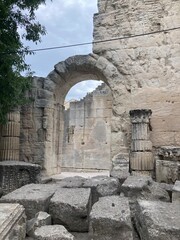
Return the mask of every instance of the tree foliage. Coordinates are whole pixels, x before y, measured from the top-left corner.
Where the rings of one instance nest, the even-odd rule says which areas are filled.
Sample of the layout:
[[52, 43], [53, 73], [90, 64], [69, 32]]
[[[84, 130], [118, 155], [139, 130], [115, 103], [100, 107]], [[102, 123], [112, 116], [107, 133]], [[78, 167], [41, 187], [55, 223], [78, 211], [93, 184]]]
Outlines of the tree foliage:
[[[31, 81], [30, 80], [31, 75], [30, 68], [25, 62], [25, 56], [28, 54], [32, 54], [27, 47], [23, 45], [22, 39], [30, 41], [37, 42], [41, 40], [41, 35], [45, 35], [45, 29], [36, 19], [35, 12], [40, 4], [44, 4], [46, 0], [0, 0], [0, 123], [6, 123], [6, 116], [9, 111], [22, 104], [25, 102], [25, 93], [30, 86]], [[21, 75], [22, 72], [26, 72], [27, 76], [25, 77]]]

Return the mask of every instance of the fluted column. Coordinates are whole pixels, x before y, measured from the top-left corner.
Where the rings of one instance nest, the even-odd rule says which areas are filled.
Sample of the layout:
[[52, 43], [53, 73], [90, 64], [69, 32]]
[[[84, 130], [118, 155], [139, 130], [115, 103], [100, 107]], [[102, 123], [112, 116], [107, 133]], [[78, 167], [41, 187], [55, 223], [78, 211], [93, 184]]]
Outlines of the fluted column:
[[130, 112], [130, 116], [132, 125], [132, 137], [131, 142], [130, 163], [130, 169], [134, 174], [139, 173], [145, 174], [147, 175], [151, 175], [154, 169], [154, 164], [152, 152], [152, 143], [150, 140], [149, 134], [150, 130], [150, 117], [152, 113], [153, 112], [149, 109], [139, 109], [135, 110], [131, 110]]
[[5, 125], [1, 125], [0, 128], [0, 161], [8, 161], [12, 160], [17, 161], [19, 160], [19, 146], [20, 128], [20, 112], [19, 110], [15, 110], [11, 112], [7, 115], [8, 121]]

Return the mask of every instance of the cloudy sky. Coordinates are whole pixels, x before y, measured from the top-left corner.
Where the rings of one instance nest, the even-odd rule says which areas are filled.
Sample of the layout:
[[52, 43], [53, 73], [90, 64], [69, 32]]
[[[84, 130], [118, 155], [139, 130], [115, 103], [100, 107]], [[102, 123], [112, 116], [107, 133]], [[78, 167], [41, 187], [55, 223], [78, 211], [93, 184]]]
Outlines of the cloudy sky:
[[[45, 26], [47, 31], [46, 35], [42, 37], [42, 42], [36, 45], [31, 43], [25, 43], [32, 49], [42, 48], [72, 44], [79, 43], [88, 42], [92, 41], [93, 25], [93, 14], [97, 12], [97, 0], [52, 0], [54, 1], [47, 0], [45, 5], [40, 6], [36, 13], [37, 18], [41, 24]], [[26, 62], [30, 64], [32, 71], [34, 71], [36, 76], [47, 76], [49, 72], [53, 70], [54, 65], [59, 62], [64, 60], [70, 56], [81, 54], [87, 54], [92, 52], [92, 46], [88, 45], [89, 46], [73, 47], [75, 48], [58, 49], [54, 50], [37, 52], [35, 55], [29, 56], [26, 58]], [[69, 93], [69, 99], [80, 97], [81, 98], [84, 96], [85, 92], [90, 92], [97, 86], [97, 82], [89, 82], [81, 82], [77, 88], [76, 86], [71, 89]]]

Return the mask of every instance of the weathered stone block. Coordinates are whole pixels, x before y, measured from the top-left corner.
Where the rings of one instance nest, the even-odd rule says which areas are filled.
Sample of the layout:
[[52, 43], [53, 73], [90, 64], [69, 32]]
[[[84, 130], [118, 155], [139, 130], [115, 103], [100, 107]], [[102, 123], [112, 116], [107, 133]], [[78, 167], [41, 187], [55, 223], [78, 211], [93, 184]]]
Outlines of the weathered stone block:
[[151, 181], [152, 183], [152, 178], [144, 176], [129, 176], [122, 185], [121, 187], [121, 191], [125, 194], [126, 197], [130, 197], [139, 196], [143, 190], [147, 190], [149, 185]]
[[2, 189], [4, 194], [6, 194], [15, 190], [18, 188], [22, 187], [24, 185], [32, 183], [38, 183], [40, 179], [40, 174], [41, 168], [39, 165], [35, 164], [28, 163], [20, 161], [2, 161], [4, 162], [0, 162], [0, 186]]
[[137, 199], [137, 198], [144, 199], [158, 200], [168, 202], [170, 202], [170, 197], [168, 193], [160, 184], [153, 181], [151, 177], [145, 176], [131, 176], [127, 178], [121, 187], [122, 194], [123, 192], [125, 196], [131, 198], [133, 201]]
[[156, 154], [159, 158], [161, 160], [176, 160], [174, 161], [180, 160], [180, 147], [178, 146], [163, 146], [156, 149]]
[[171, 184], [176, 182], [175, 181], [180, 179], [180, 162], [178, 161], [174, 161], [160, 160], [156, 160], [156, 181], [159, 182], [163, 182]]
[[82, 188], [84, 183], [86, 180], [85, 178], [78, 176], [74, 176], [76, 177], [69, 177], [62, 179], [60, 179], [52, 178], [52, 182], [54, 182], [58, 183], [58, 185], [64, 188]]
[[172, 198], [172, 202], [174, 202], [178, 201], [180, 205], [180, 181], [176, 181], [174, 187], [173, 186]]
[[120, 191], [120, 183], [118, 179], [117, 178], [102, 176], [97, 176], [99, 177], [94, 177], [90, 179], [87, 179], [83, 185], [83, 187], [87, 188], [91, 188], [92, 192], [92, 201], [93, 203], [97, 201], [98, 201], [99, 197], [106, 196], [114, 195], [118, 195]]
[[17, 204], [9, 204], [1, 203], [0, 206], [0, 239], [5, 240], [16, 239], [20, 240], [24, 240], [26, 235], [26, 218], [24, 209], [21, 205]]
[[30, 184], [25, 186], [24, 186], [4, 196], [0, 199], [0, 202], [5, 203], [18, 203], [24, 206], [26, 214], [28, 219], [34, 218], [36, 213], [40, 212], [41, 211], [48, 212], [50, 199], [58, 187], [54, 185], [36, 184]]
[[74, 236], [68, 232], [64, 226], [60, 225], [54, 225], [50, 226], [43, 226], [39, 228], [36, 229], [35, 234], [35, 239], [40, 240], [74, 240]]
[[26, 231], [27, 236], [33, 237], [35, 236], [34, 233], [36, 229], [42, 226], [51, 225], [51, 215], [47, 214], [49, 213], [43, 212], [38, 212], [35, 216], [35, 218], [31, 219], [28, 221], [27, 220]]
[[110, 240], [132, 240], [133, 238], [131, 219], [131, 217], [128, 199], [126, 198], [121, 198], [118, 196], [107, 196], [109, 197], [104, 197], [100, 198], [98, 202], [94, 204], [92, 210], [90, 214], [90, 230], [89, 228], [90, 237], [95, 240], [105, 240], [103, 239]]
[[173, 240], [179, 240], [180, 234], [180, 205], [176, 204], [160, 202], [151, 201], [139, 200], [137, 205], [136, 207], [135, 222], [137, 230], [139, 233], [141, 239], [144, 240]]
[[121, 184], [125, 181], [126, 178], [130, 175], [129, 170], [129, 154], [119, 154], [115, 156], [112, 161], [112, 168], [110, 174], [111, 177], [118, 178]]
[[91, 208], [91, 190], [89, 189], [81, 189], [83, 188], [74, 189], [61, 188], [61, 189], [56, 191], [50, 202], [49, 211], [50, 215], [51, 213], [52, 219], [54, 224], [62, 224], [67, 227], [68, 230], [80, 232], [84, 232], [88, 231], [88, 218], [89, 212]]

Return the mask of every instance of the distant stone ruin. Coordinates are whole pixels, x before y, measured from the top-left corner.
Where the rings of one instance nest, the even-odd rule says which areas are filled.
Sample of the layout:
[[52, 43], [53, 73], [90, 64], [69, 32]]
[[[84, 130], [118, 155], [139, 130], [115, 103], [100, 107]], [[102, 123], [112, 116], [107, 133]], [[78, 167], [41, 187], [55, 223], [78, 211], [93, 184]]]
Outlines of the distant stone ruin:
[[110, 89], [108, 88], [106, 84], [102, 84], [95, 89], [92, 93], [88, 93], [84, 98], [79, 101], [70, 101], [68, 109], [64, 111], [64, 132], [62, 152], [62, 171], [66, 171], [66, 169], [73, 171], [80, 171], [83, 169], [84, 171], [109, 170], [111, 166], [110, 156], [111, 138], [111, 127], [112, 105], [112, 98]]
[[[0, 127], [0, 203], [0, 239], [25, 239], [25, 235], [37, 239], [59, 239], [130, 240], [180, 240], [180, 123], [180, 30], [175, 28], [180, 27], [180, 0], [98, 0], [98, 12], [94, 16], [94, 33], [93, 54], [73, 56], [56, 64], [46, 78], [38, 77], [33, 78], [33, 87], [28, 94], [34, 100], [29, 104], [8, 114], [8, 123]], [[99, 89], [78, 102], [72, 102], [68, 111], [64, 108], [65, 98], [69, 90], [77, 83], [89, 79], [103, 81], [109, 89], [107, 95]], [[110, 177], [98, 177], [90, 179], [74, 178], [59, 181], [51, 176], [66, 171], [98, 171], [107, 169], [110, 173]]]

